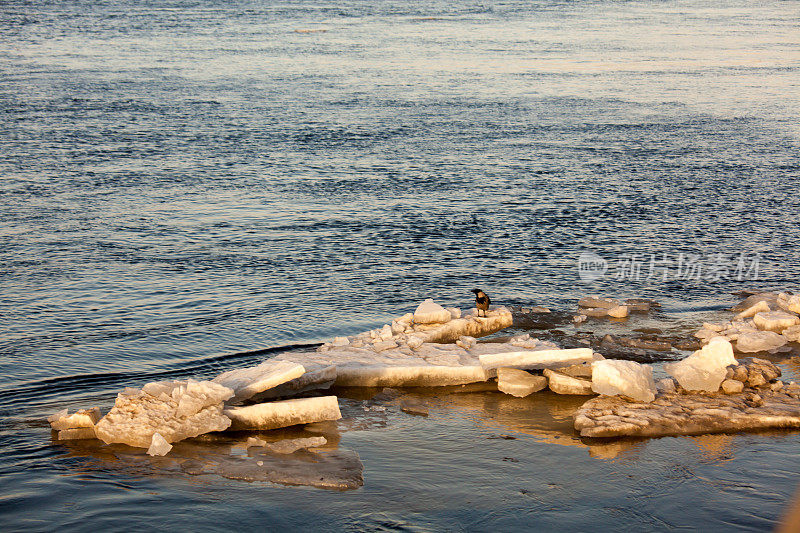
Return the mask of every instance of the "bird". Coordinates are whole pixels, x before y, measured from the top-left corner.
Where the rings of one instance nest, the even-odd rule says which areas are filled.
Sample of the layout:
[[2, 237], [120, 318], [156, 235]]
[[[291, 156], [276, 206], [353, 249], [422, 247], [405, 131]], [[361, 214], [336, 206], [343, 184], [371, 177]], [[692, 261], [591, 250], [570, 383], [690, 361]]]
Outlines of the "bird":
[[486, 313], [491, 303], [489, 296], [480, 289], [472, 289], [472, 291], [476, 296], [476, 308], [478, 311], [478, 316], [481, 316], [479, 312], [483, 311], [483, 316], [486, 317]]

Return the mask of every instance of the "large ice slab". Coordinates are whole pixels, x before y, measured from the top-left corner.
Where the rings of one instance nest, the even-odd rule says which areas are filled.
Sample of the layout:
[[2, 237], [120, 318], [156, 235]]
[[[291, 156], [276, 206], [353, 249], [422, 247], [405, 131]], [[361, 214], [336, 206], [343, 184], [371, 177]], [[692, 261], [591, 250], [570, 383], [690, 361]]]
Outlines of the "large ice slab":
[[522, 351], [479, 355], [480, 364], [487, 369], [493, 369], [504, 367], [529, 370], [534, 369], [554, 369], [593, 361], [593, 351], [589, 348], [576, 348], [578, 349], [554, 350]]
[[250, 402], [259, 403], [269, 399], [279, 398], [293, 396], [313, 390], [325, 389], [329, 388], [336, 382], [337, 376], [337, 367], [334, 365], [323, 365], [307, 364], [305, 373], [299, 377], [277, 386], [264, 391], [250, 398]]
[[649, 402], [655, 399], [656, 389], [651, 365], [642, 365], [633, 361], [615, 360], [606, 360], [592, 362], [592, 390], [597, 393], [610, 396], [623, 395], [641, 402]]
[[733, 348], [728, 340], [723, 337], [714, 337], [700, 350], [681, 361], [664, 365], [664, 369], [679, 382], [684, 389], [692, 391], [699, 391], [716, 392], [726, 376], [726, 370], [729, 365], [736, 365], [737, 361], [733, 354]]
[[231, 421], [231, 430], [265, 430], [286, 427], [298, 424], [303, 424], [331, 420], [337, 420], [341, 418], [341, 414], [336, 396], [284, 400], [241, 407], [234, 407], [226, 408], [224, 413]]
[[485, 381], [494, 375], [479, 365], [457, 366], [411, 365], [375, 365], [351, 366], [339, 366], [336, 384], [340, 386], [375, 387], [410, 387], [458, 385]]
[[108, 414], [99, 421], [95, 427], [96, 436], [107, 443], [122, 443], [138, 447], [149, 448], [156, 431], [169, 443], [175, 442], [213, 431], [221, 431], [227, 429], [231, 422], [222, 412], [222, 402], [232, 397], [234, 393], [231, 389], [209, 381], [196, 381], [191, 379], [187, 381], [166, 381], [150, 383], [144, 386], [141, 390], [129, 388], [118, 394], [114, 406]]
[[508, 368], [499, 368], [497, 371], [498, 384], [497, 388], [502, 392], [518, 397], [525, 397], [535, 392], [542, 390], [547, 387], [547, 378], [543, 376], [533, 375], [523, 370]]
[[214, 382], [233, 390], [235, 394], [228, 403], [238, 403], [262, 392], [266, 391], [291, 380], [301, 377], [305, 372], [305, 368], [301, 365], [285, 361], [271, 359], [263, 362], [257, 366], [237, 369], [226, 372], [213, 379]]
[[585, 437], [619, 437], [623, 436], [652, 437], [739, 431], [770, 428], [800, 428], [800, 401], [796, 392], [789, 394], [765, 390], [755, 394], [751, 392], [718, 395], [662, 393], [654, 402], [646, 403], [632, 402], [620, 397], [601, 396], [585, 403], [575, 414], [574, 427]]
[[308, 367], [312, 365], [335, 365], [337, 374], [336, 384], [340, 386], [387, 386], [391, 387], [414, 386], [437, 386], [460, 385], [485, 381], [495, 376], [494, 370], [482, 368], [479, 358], [481, 354], [517, 351], [521, 348], [515, 344], [553, 348], [554, 344], [520, 336], [507, 343], [474, 343], [474, 339], [462, 338], [459, 344], [424, 344], [413, 350], [407, 347], [386, 349], [378, 353], [367, 347], [342, 346], [323, 351], [294, 352], [281, 354], [276, 359], [293, 361]]

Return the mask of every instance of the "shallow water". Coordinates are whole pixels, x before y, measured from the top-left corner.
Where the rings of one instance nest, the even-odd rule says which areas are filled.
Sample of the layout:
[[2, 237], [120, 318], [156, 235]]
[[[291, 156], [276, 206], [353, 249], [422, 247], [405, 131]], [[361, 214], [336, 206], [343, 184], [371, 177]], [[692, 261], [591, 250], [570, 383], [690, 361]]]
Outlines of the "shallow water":
[[[53, 444], [42, 417], [65, 406], [109, 405], [118, 389], [163, 378], [204, 377], [269, 357], [267, 350], [371, 329], [429, 296], [467, 308], [474, 285], [485, 289], [497, 303], [568, 308], [585, 293], [656, 298], [683, 331], [734, 300], [729, 292], [755, 286], [798, 290], [800, 186], [799, 5], [785, 2], [489, 2], [455, 5], [433, 1], [363, 3], [151, 2], [133, 7], [116, 1], [48, 3], [35, 1], [0, 5], [0, 270], [1, 509], [7, 529], [128, 528], [131, 521], [178, 526], [202, 514], [211, 530], [235, 519], [252, 528], [272, 525], [361, 529], [614, 528], [631, 520], [645, 529], [712, 526], [748, 530], [769, 528], [797, 485], [797, 433], [650, 440], [612, 460], [590, 454], [574, 440], [566, 417], [547, 438], [513, 428], [552, 424], [544, 412], [567, 400], [541, 398], [532, 403], [490, 394], [445, 402], [426, 419], [391, 411], [384, 426], [343, 432], [339, 447], [357, 452], [365, 466], [365, 487], [344, 493], [117, 466], [117, 462]], [[578, 256], [588, 250], [610, 262], [607, 276], [584, 284], [579, 277]], [[701, 279], [677, 270], [682, 254], [698, 254]], [[759, 274], [737, 279], [736, 260], [743, 252], [749, 266], [758, 255]], [[637, 253], [643, 276], [613, 279]], [[646, 276], [651, 256], [663, 262], [668, 275]], [[494, 432], [520, 432], [516, 440], [488, 439]]]

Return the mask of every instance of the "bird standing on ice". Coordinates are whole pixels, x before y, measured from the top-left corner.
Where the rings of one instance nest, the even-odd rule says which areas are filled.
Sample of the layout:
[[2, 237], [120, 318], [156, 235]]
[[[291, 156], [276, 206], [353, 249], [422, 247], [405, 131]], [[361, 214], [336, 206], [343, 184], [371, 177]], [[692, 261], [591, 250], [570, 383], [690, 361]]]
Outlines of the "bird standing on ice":
[[481, 316], [479, 312], [483, 311], [483, 316], [486, 317], [486, 312], [488, 309], [491, 302], [490, 298], [482, 290], [478, 289], [473, 289], [472, 291], [476, 296], [476, 308], [478, 311], [478, 316]]

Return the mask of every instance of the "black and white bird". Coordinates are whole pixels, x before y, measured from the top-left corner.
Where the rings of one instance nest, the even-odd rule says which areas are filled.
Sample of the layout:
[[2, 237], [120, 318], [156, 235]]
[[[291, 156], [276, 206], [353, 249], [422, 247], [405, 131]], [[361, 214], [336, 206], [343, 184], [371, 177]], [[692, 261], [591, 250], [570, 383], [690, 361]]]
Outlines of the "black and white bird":
[[491, 301], [487, 294], [481, 290], [476, 288], [471, 291], [476, 294], [476, 308], [478, 311], [478, 316], [481, 316], [480, 312], [483, 311], [483, 316], [486, 317], [486, 313], [491, 303]]

